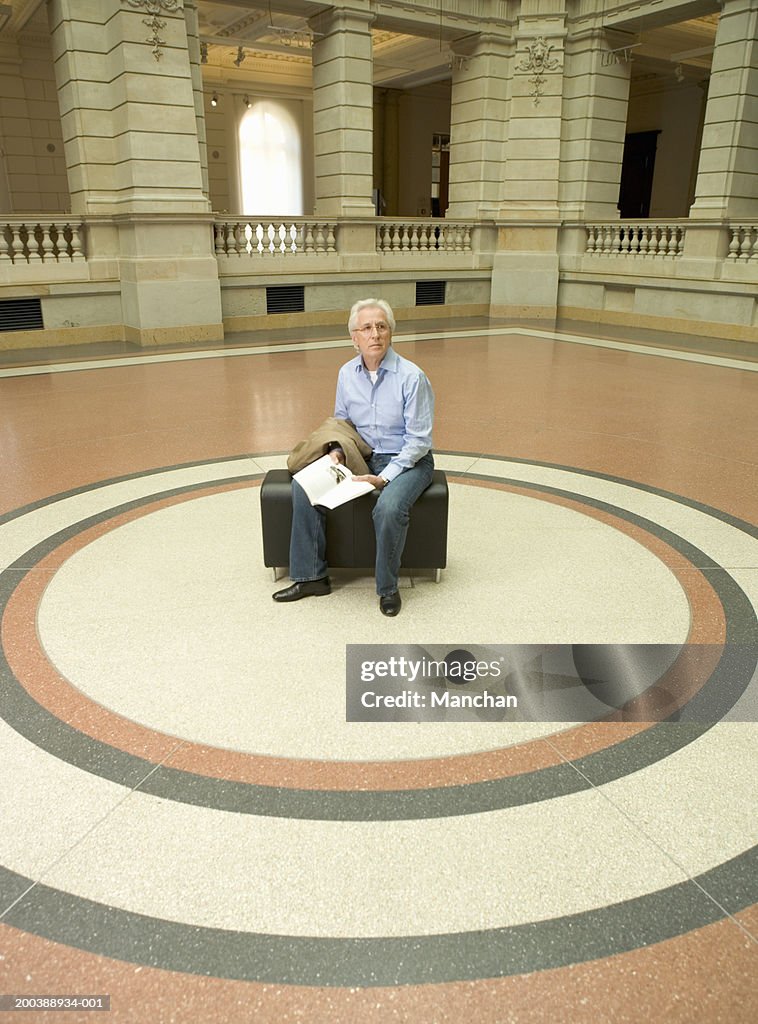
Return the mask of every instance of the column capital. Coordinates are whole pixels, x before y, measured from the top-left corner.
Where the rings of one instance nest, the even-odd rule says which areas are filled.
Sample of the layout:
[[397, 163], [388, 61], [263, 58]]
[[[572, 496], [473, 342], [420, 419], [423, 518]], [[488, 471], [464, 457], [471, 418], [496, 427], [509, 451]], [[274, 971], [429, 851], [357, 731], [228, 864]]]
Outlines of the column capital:
[[308, 24], [315, 34], [328, 35], [338, 31], [359, 31], [364, 30], [367, 34], [376, 19], [376, 14], [367, 7], [354, 6], [356, 7], [336, 7], [327, 9], [315, 15], [308, 19]]
[[456, 38], [450, 44], [450, 50], [456, 55], [468, 57], [477, 56], [483, 54], [501, 54], [508, 57], [513, 51], [515, 41], [512, 34], [489, 29], [481, 32], [470, 34]]

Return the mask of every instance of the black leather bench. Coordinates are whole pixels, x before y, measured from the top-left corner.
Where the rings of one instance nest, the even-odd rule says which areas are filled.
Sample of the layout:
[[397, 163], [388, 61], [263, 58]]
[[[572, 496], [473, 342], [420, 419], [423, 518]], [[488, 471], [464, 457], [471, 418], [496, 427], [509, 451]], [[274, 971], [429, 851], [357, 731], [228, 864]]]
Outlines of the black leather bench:
[[[439, 583], [440, 570], [446, 566], [448, 510], [448, 488], [445, 473], [435, 469], [432, 482], [413, 506], [401, 566], [408, 569], [434, 569]], [[332, 568], [373, 568], [375, 561], [375, 537], [372, 512], [377, 493], [372, 492], [327, 512], [326, 523], [327, 563]], [[291, 493], [291, 474], [286, 470], [272, 470], [267, 472], [260, 489], [264, 559], [265, 566], [273, 568], [276, 580], [277, 570], [288, 566], [292, 514]]]

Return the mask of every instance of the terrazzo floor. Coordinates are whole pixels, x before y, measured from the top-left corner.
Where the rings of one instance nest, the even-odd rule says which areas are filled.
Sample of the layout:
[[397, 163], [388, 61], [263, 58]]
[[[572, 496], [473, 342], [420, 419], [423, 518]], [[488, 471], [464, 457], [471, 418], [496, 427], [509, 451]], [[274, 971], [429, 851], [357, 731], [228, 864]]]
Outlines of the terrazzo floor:
[[[370, 574], [334, 571], [332, 596], [279, 607], [270, 598], [277, 586], [262, 559], [259, 487], [265, 471], [283, 466], [287, 451], [331, 411], [336, 371], [353, 351], [338, 329], [243, 339], [223, 348], [143, 353], [103, 349], [5, 354], [0, 364], [0, 1016], [7, 996], [107, 995], [109, 1010], [26, 1010], [23, 1020], [152, 1024], [364, 1024], [554, 1024], [665, 1022], [743, 1024], [758, 1018], [758, 847], [756, 685], [758, 366], [753, 350], [706, 349], [696, 340], [519, 325], [431, 321], [398, 326], [397, 350], [426, 369], [436, 391], [435, 457], [450, 486], [448, 561], [438, 584], [424, 572], [405, 572], [398, 619], [381, 617]], [[516, 644], [668, 644], [712, 654], [688, 706], [702, 710], [661, 721], [346, 722], [345, 646], [357, 643], [453, 648]], [[708, 713], [709, 692], [730, 712]]]

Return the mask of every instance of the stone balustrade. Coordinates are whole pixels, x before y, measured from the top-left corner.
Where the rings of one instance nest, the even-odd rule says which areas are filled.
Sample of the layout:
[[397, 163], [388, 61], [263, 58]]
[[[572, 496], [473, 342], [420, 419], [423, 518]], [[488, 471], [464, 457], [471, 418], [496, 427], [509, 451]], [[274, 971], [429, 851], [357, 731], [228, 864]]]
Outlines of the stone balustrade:
[[304, 255], [336, 252], [338, 225], [333, 221], [323, 221], [306, 218], [280, 218], [266, 219], [251, 218], [235, 220], [216, 220], [214, 226], [214, 244], [217, 257], [272, 256]]
[[686, 225], [682, 223], [665, 223], [643, 222], [632, 224], [615, 222], [602, 224], [588, 224], [586, 253], [591, 255], [645, 257], [680, 257], [684, 250]]
[[739, 225], [729, 225], [729, 241], [727, 261], [744, 264], [750, 262], [758, 265], [758, 223]]
[[401, 221], [386, 219], [379, 220], [376, 229], [376, 251], [382, 253], [435, 253], [472, 252], [472, 233], [477, 224], [460, 221], [450, 221], [436, 218], [428, 220], [415, 220]]
[[30, 218], [25, 220], [15, 219], [4, 222], [0, 219], [0, 266], [53, 264], [84, 262], [86, 258], [82, 238], [82, 224], [68, 222], [61, 219], [51, 223]]

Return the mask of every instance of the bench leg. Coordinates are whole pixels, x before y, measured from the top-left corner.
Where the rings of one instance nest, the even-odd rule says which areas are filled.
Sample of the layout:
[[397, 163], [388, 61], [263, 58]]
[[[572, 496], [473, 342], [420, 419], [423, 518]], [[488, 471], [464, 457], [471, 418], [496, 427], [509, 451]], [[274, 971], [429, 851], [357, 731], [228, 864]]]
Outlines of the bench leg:
[[442, 569], [438, 568], [435, 571], [435, 584], [439, 584], [441, 580], [441, 570]]

